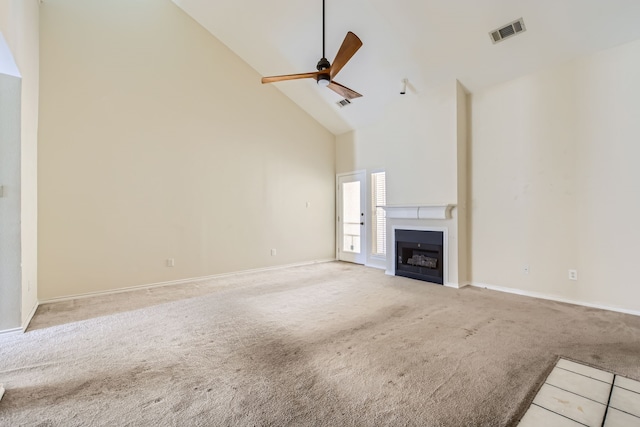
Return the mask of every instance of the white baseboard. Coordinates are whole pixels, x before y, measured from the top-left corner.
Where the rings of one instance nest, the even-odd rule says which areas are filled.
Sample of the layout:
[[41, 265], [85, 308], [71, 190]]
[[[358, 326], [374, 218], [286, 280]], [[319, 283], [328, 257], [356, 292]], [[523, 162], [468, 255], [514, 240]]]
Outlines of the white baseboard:
[[593, 308], [594, 308], [640, 316], [640, 311], [609, 306], [602, 304], [598, 304], [564, 298], [559, 296], [546, 294], [537, 292], [505, 287], [485, 284], [481, 283], [471, 283], [471, 286], [502, 292], [520, 295], [530, 297], [548, 300]]
[[0, 330], [0, 336], [3, 335], [16, 334], [22, 332], [22, 328], [19, 327], [17, 328], [8, 329], [4, 330]]
[[28, 327], [33, 317], [34, 316], [39, 305], [40, 304], [36, 303], [23, 323], [21, 327], [4, 330], [0, 330], [0, 335], [20, 333], [24, 333]]
[[[443, 285], [443, 286], [455, 289], [460, 289], [464, 287], [469, 286], [472, 284], [468, 282], [458, 283], [452, 282], [448, 282], [444, 284]], [[385, 274], [391, 276], [395, 276], [394, 272], [393, 272], [389, 270], [385, 270]], [[401, 277], [405, 277], [403, 276], [398, 276]], [[416, 280], [420, 280], [418, 279], [413, 279]], [[427, 283], [431, 283], [429, 282], [424, 282]]]
[[47, 299], [38, 301], [38, 304], [41, 305], [87, 298], [97, 296], [103, 296], [138, 290], [148, 289], [172, 285], [177, 285], [228, 277], [236, 276], [246, 274], [278, 270], [288, 268], [304, 266], [330, 262], [337, 261], [334, 259], [323, 259], [306, 262], [298, 263], [239, 271], [199, 277], [182, 279], [175, 280], [142, 285], [138, 285], [109, 290], [85, 293]]
[[34, 316], [36, 312], [39, 305], [37, 301], [27, 317], [23, 323], [21, 328], [22, 332], [25, 332]]
[[370, 258], [368, 262], [365, 263], [365, 266], [368, 267], [386, 270], [386, 260], [384, 259]]
[[5, 390], [3, 384], [0, 384], [0, 400], [1, 400], [4, 394]]
[[457, 283], [451, 282], [447, 282], [449, 283], [444, 284], [444, 286], [456, 289], [460, 289], [470, 285], [471, 284], [467, 282]]

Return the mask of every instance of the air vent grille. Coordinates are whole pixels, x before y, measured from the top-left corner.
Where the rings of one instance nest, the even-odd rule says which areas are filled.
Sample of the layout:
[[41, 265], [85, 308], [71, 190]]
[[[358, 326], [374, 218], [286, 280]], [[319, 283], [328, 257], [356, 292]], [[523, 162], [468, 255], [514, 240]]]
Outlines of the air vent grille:
[[343, 108], [351, 104], [351, 103], [348, 99], [345, 99], [338, 101], [337, 104], [339, 107]]
[[519, 19], [493, 31], [489, 32], [490, 38], [494, 44], [525, 31], [527, 31], [522, 18]]
[[513, 26], [515, 33], [523, 31], [523, 22], [519, 21], [517, 21], [513, 23]]

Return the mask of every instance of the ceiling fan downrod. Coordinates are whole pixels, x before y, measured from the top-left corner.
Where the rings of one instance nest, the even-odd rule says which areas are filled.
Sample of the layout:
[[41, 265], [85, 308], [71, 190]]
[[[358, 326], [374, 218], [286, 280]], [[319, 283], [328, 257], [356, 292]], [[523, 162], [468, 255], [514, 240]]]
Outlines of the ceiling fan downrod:
[[[326, 59], [325, 52], [325, 0], [322, 0], [322, 57], [317, 64], [317, 70], [321, 71], [329, 69], [331, 65], [329, 61]], [[329, 85], [331, 81], [330, 74], [319, 74], [317, 77], [317, 84], [325, 87]]]
[[322, 57], [317, 64], [317, 70], [322, 71], [330, 68], [331, 64], [326, 58], [325, 51], [325, 0], [322, 0]]
[[322, 33], [322, 58], [326, 58], [325, 51], [325, 0], [322, 0], [322, 26], [323, 24]]

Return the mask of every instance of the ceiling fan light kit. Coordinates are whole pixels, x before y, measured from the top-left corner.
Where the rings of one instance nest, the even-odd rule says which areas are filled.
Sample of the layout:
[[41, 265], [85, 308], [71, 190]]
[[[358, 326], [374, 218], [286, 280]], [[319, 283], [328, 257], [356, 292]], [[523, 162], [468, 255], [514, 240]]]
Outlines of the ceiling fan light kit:
[[315, 72], [266, 77], [262, 77], [262, 83], [271, 83], [280, 81], [309, 78], [314, 78], [319, 86], [327, 87], [346, 99], [353, 99], [363, 96], [333, 80], [338, 73], [361, 47], [363, 42], [353, 33], [349, 31], [340, 47], [332, 64], [326, 59], [325, 52], [325, 15], [324, 0], [323, 1], [323, 47], [322, 58], [318, 61]]
[[326, 87], [331, 83], [330, 78], [331, 77], [327, 74], [321, 74], [317, 76], [317, 83], [319, 86]]

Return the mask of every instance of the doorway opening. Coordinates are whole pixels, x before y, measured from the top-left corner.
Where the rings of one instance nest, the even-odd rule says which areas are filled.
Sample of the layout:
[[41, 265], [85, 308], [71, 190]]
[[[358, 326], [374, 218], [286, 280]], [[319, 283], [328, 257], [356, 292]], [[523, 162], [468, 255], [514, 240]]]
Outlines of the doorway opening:
[[366, 175], [364, 171], [338, 175], [336, 194], [337, 200], [336, 231], [337, 259], [358, 264], [365, 264], [366, 259], [367, 235], [365, 210], [366, 204]]

